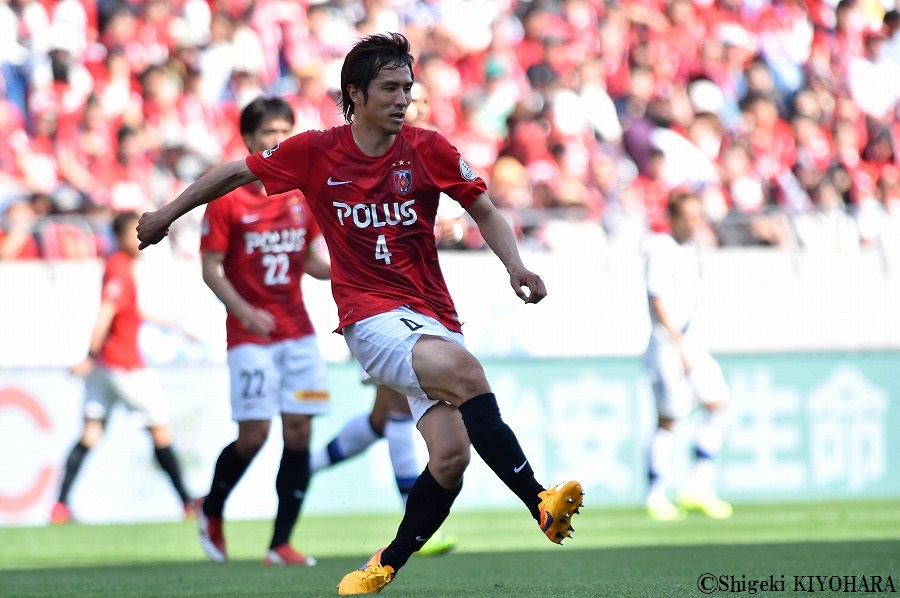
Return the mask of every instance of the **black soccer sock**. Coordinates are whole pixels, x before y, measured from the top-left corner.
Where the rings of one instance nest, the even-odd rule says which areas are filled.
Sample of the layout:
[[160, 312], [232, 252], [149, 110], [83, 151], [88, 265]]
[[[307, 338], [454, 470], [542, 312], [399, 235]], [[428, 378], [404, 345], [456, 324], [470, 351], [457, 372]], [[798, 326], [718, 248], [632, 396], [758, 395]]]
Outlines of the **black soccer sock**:
[[162, 468], [170, 478], [173, 485], [183, 504], [190, 504], [192, 498], [185, 488], [180, 469], [176, 456], [171, 446], [164, 447], [155, 447], [155, 455], [158, 462]]
[[545, 489], [536, 480], [532, 469], [514, 433], [502, 419], [494, 393], [487, 393], [475, 397], [463, 403], [459, 408], [472, 445], [484, 461], [495, 473], [520, 499], [529, 509], [533, 517], [538, 521], [540, 500], [538, 494]]
[[276, 490], [278, 498], [278, 505], [272, 540], [270, 548], [274, 548], [289, 542], [292, 531], [298, 518], [302, 504], [310, 479], [310, 471], [309, 450], [297, 451], [284, 448], [279, 471], [276, 478]]
[[253, 459], [243, 459], [237, 451], [236, 441], [223, 448], [217, 460], [210, 490], [208, 495], [203, 501], [202, 511], [209, 517], [222, 517], [225, 502], [229, 495], [249, 466]]
[[85, 455], [91, 449], [79, 441], [71, 450], [66, 462], [64, 477], [60, 489], [58, 501], [64, 504], [68, 503], [68, 495], [72, 485], [82, 465]]
[[413, 485], [408, 497], [405, 513], [395, 538], [383, 551], [381, 557], [381, 564], [390, 566], [397, 572], [408, 560], [441, 526], [449, 514], [452, 504], [461, 491], [462, 483], [454, 489], [447, 490], [437, 482], [426, 466]]

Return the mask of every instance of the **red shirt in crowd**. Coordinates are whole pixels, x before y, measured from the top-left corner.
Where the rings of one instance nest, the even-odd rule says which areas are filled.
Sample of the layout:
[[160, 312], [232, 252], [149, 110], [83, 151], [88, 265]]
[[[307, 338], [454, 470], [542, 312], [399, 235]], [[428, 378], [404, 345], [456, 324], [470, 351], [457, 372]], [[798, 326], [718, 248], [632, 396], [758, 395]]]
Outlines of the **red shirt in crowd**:
[[101, 300], [115, 303], [116, 311], [109, 332], [99, 352], [98, 361], [111, 368], [130, 370], [144, 367], [144, 361], [139, 351], [138, 342], [138, 334], [142, 318], [138, 307], [136, 286], [133, 270], [134, 258], [122, 251], [117, 251], [108, 258], [103, 276]]
[[464, 162], [456, 149], [441, 135], [436, 132], [404, 125], [390, 149], [381, 156], [367, 156], [356, 146], [349, 124], [324, 131], [311, 131], [294, 136], [272, 149], [249, 156], [246, 163], [271, 194], [300, 189], [308, 199], [328, 246], [332, 260], [332, 289], [340, 320], [338, 329], [363, 319], [404, 305], [438, 320], [451, 330], [460, 332], [461, 326], [439, 265], [434, 230], [439, 197], [442, 191], [468, 208], [486, 188], [485, 184]]
[[275, 318], [275, 327], [268, 340], [248, 332], [234, 315], [229, 313], [226, 320], [228, 348], [246, 343], [265, 344], [302, 337], [315, 333], [303, 300], [301, 281], [304, 270], [304, 258], [311, 242], [320, 234], [311, 213], [300, 193], [295, 192], [268, 197], [260, 185], [253, 183], [239, 188], [207, 205], [200, 245], [201, 250], [224, 253], [223, 272], [240, 296], [254, 307], [268, 311]]

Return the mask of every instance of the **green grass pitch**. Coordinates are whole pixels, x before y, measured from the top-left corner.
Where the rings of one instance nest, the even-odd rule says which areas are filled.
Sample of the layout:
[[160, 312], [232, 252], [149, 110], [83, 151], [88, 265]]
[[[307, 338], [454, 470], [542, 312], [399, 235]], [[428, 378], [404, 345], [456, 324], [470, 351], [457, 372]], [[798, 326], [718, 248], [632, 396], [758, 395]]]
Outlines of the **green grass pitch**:
[[[900, 593], [900, 499], [838, 503], [739, 505], [732, 520], [713, 521], [694, 514], [681, 523], [652, 523], [637, 509], [591, 508], [590, 502], [575, 521], [576, 535], [562, 547], [549, 544], [525, 512], [454, 513], [442, 529], [460, 538], [459, 550], [444, 557], [414, 557], [382, 595], [400, 597], [681, 597], [702, 597], [696, 582], [701, 575], [734, 576], [735, 581], [784, 579], [784, 591], [761, 592], [757, 595], [798, 595], [794, 576], [821, 576], [825, 581], [824, 592], [814, 583], [817, 595], [848, 595], [846, 591], [830, 592], [827, 580], [833, 576], [867, 576], [866, 584], [879, 575], [884, 590], [888, 575]], [[98, 526], [79, 525], [27, 528], [0, 528], [0, 596], [93, 597], [303, 597], [336, 596], [336, 583], [392, 537], [399, 515], [305, 517], [294, 534], [295, 545], [318, 558], [319, 566], [306, 569], [266, 568], [261, 565], [272, 523], [265, 521], [225, 522], [232, 560], [224, 566], [206, 561], [198, 546], [194, 522]], [[728, 592], [719, 588], [718, 594], [750, 595], [748, 590]], [[804, 591], [810, 583], [801, 577]]]

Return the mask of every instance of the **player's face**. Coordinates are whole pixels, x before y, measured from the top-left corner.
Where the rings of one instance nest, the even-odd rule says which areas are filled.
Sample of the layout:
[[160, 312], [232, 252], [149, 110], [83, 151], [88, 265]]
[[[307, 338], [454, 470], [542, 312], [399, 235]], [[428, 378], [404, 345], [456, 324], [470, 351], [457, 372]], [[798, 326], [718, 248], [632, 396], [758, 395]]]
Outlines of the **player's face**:
[[680, 208], [680, 213], [673, 218], [672, 223], [672, 230], [675, 238], [680, 243], [694, 239], [704, 225], [703, 207], [699, 199], [692, 199], [683, 202]]
[[120, 250], [134, 257], [140, 256], [141, 252], [139, 248], [140, 242], [138, 238], [136, 229], [138, 222], [136, 218], [127, 222], [117, 239], [118, 245]]
[[255, 153], [269, 149], [286, 140], [292, 133], [293, 127], [288, 121], [281, 118], [270, 118], [265, 120], [261, 124], [252, 135], [244, 135], [243, 139], [250, 153]]
[[354, 104], [354, 120], [362, 125], [372, 126], [380, 129], [387, 135], [394, 135], [400, 132], [406, 112], [411, 100], [411, 92], [413, 81], [410, 69], [406, 67], [382, 69], [370, 83], [368, 89], [367, 101], [359, 88], [352, 87], [350, 91]]
[[427, 126], [430, 116], [430, 110], [428, 94], [423, 85], [417, 82], [413, 84], [411, 91], [411, 102], [405, 117], [405, 122], [413, 125], [422, 126]]

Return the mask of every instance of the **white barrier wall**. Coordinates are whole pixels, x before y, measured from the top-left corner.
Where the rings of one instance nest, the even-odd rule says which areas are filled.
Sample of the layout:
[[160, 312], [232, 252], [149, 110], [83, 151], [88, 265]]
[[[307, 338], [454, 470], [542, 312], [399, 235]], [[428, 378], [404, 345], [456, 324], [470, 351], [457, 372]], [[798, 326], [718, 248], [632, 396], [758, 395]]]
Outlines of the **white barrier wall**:
[[[705, 332], [713, 351], [724, 353], [875, 349], [900, 349], [900, 274], [887, 272], [877, 254], [801, 256], [776, 251], [722, 250], [706, 256], [707, 295], [696, 325]], [[441, 263], [461, 316], [468, 344], [479, 357], [633, 355], [641, 353], [649, 330], [640, 258], [632, 254], [606, 255], [542, 253], [524, 255], [526, 264], [545, 278], [550, 294], [540, 305], [523, 305], [510, 289], [504, 268], [491, 253], [443, 253]], [[99, 300], [100, 263], [0, 263], [0, 367], [67, 366], [83, 356]], [[139, 264], [139, 286], [145, 311], [178, 322], [203, 341], [193, 345], [160, 330], [145, 329], [144, 349], [153, 363], [223, 363], [225, 352], [223, 307], [202, 282], [198, 262], [174, 262], [151, 250]], [[337, 321], [328, 283], [306, 278], [304, 285], [326, 359], [341, 362], [349, 357], [342, 337], [330, 333]]]

